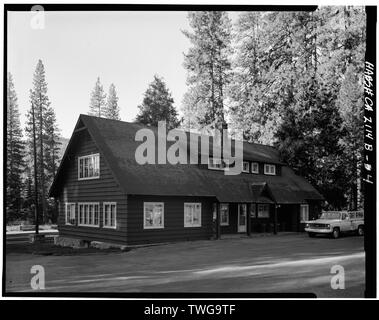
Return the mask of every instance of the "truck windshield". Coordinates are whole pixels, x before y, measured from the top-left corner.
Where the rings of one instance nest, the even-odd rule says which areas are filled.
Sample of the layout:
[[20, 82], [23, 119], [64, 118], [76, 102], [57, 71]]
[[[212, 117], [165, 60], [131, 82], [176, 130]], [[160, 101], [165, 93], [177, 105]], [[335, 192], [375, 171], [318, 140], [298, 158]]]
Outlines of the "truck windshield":
[[341, 219], [341, 213], [337, 212], [323, 212], [320, 218], [321, 219], [329, 219], [334, 220]]

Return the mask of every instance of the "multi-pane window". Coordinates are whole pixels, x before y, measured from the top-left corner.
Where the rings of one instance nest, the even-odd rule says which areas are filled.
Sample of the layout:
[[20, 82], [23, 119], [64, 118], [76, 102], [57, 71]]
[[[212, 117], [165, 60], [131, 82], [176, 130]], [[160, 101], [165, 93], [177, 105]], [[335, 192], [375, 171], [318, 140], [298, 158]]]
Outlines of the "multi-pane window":
[[103, 207], [103, 227], [108, 228], [116, 228], [116, 221], [117, 207], [116, 202], [104, 202]]
[[144, 202], [144, 229], [149, 229], [164, 228], [164, 203], [162, 202]]
[[209, 158], [208, 161], [208, 169], [219, 170], [223, 170], [225, 166], [222, 160], [223, 159], [217, 158]]
[[74, 225], [76, 224], [75, 207], [75, 203], [66, 203], [65, 206], [65, 224], [70, 225]]
[[242, 166], [242, 172], [244, 172], [249, 173], [250, 171], [250, 166], [248, 161], [243, 161]]
[[304, 204], [300, 205], [300, 221], [303, 222], [308, 221], [309, 219], [309, 205], [307, 204]]
[[251, 165], [251, 172], [254, 173], [259, 173], [259, 164], [256, 162], [252, 162]]
[[258, 218], [269, 218], [269, 205], [267, 204], [259, 204], [258, 207]]
[[264, 167], [264, 174], [269, 175], [275, 175], [276, 173], [276, 169], [275, 165], [269, 164], [265, 164]]
[[81, 157], [78, 158], [78, 178], [79, 180], [92, 179], [99, 178], [100, 174], [99, 154], [94, 154], [90, 155]]
[[99, 203], [79, 203], [78, 205], [79, 219], [79, 226], [99, 226]]
[[201, 203], [184, 203], [184, 227], [200, 227], [201, 225]]
[[229, 225], [229, 204], [220, 204], [220, 224], [221, 226], [225, 226]]

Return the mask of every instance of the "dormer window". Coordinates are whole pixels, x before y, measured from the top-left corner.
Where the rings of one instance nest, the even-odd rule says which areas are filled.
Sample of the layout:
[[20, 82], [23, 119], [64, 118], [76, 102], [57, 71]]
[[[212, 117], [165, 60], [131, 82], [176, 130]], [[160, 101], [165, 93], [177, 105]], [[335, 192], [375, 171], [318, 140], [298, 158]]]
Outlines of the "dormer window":
[[96, 179], [100, 177], [100, 171], [99, 154], [90, 154], [92, 155], [83, 156], [78, 158], [78, 179], [81, 180]]
[[264, 167], [264, 174], [269, 175], [276, 175], [276, 169], [275, 165], [269, 164], [265, 164]]
[[251, 165], [251, 173], [254, 173], [258, 174], [259, 172], [259, 166], [257, 162], [252, 162]]
[[242, 172], [249, 173], [250, 171], [250, 165], [248, 161], [243, 161], [242, 166]]

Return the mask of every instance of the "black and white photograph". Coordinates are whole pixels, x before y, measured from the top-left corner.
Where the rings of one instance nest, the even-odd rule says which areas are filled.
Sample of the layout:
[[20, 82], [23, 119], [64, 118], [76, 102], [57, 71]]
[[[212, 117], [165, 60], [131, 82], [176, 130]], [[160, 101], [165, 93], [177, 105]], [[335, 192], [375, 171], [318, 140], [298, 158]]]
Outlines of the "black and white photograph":
[[[8, 4], [4, 4], [3, 209], [3, 297], [34, 297], [199, 298], [204, 297], [362, 299], [376, 296], [376, 6], [352, 5], [257, 6], [242, 5], [54, 4]], [[236, 308], [230, 303], [218, 306], [206, 303], [179, 308], [157, 306], [147, 301], [140, 315], [192, 316], [197, 314], [232, 315]]]

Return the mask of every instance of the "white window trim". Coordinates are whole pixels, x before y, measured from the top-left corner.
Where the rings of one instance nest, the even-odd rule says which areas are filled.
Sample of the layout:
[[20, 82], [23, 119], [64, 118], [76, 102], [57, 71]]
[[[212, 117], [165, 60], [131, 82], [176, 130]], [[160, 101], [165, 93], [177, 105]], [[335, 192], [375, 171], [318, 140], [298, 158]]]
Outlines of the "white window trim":
[[[264, 174], [267, 175], [276, 175], [276, 166], [272, 164], [264, 164]], [[267, 171], [267, 167], [272, 167], [274, 168], [274, 172], [273, 173], [268, 170]]]
[[[79, 202], [77, 206], [78, 208], [78, 226], [89, 227], [95, 228], [99, 228], [100, 226], [100, 214], [101, 216], [100, 209], [100, 203], [98, 202]], [[80, 205], [98, 205], [99, 214], [98, 217], [98, 223], [97, 225], [93, 224], [81, 224], [80, 221]]]
[[[91, 154], [83, 156], [78, 157], [78, 180], [88, 180], [99, 179], [100, 177], [100, 154], [98, 153], [94, 153], [96, 154]], [[99, 162], [99, 174], [98, 176], [90, 177], [80, 177], [80, 160], [86, 158], [92, 157], [94, 156], [98, 156]]]
[[[259, 174], [259, 163], [257, 162], [252, 162], [250, 168], [251, 166], [251, 173], [255, 174]], [[255, 171], [253, 170], [254, 164], [257, 164], [257, 171]]]
[[66, 202], [65, 205], [65, 225], [76, 225], [74, 224], [73, 224], [69, 222], [68, 223], [67, 214], [67, 207], [70, 206], [74, 206], [74, 211], [75, 221], [77, 221], [76, 216], [76, 203], [74, 202]]
[[[184, 227], [201, 227], [202, 215], [202, 208], [201, 203], [191, 203], [185, 202], [184, 205]], [[185, 218], [186, 216], [185, 211], [186, 205], [200, 205], [200, 209], [199, 222], [198, 224], [193, 224], [193, 222], [190, 224], [186, 223], [186, 219]], [[192, 222], [193, 220], [193, 215], [192, 217]]]
[[[247, 173], [251, 172], [250, 171], [250, 162], [248, 161], [242, 161], [242, 172]], [[248, 169], [246, 170], [244, 170], [244, 164], [248, 163], [246, 164], [248, 164]]]
[[[103, 228], [112, 229], [117, 229], [117, 202], [103, 202], [103, 210], [102, 219], [103, 217], [102, 223], [103, 221], [102, 226]], [[113, 226], [106, 226], [105, 223], [105, 213], [106, 215], [105, 206], [108, 205], [115, 205], [115, 225]]]
[[[220, 206], [220, 226], [229, 226], [229, 221], [230, 211], [230, 207], [228, 203], [221, 203]], [[221, 205], [227, 205], [228, 209], [227, 220], [227, 222], [222, 222], [221, 217]]]
[[[309, 204], [301, 204], [300, 207], [300, 221], [301, 223], [309, 220]], [[307, 208], [307, 219], [305, 220], [302, 219], [302, 208]]]
[[[143, 228], [146, 229], [164, 229], [164, 202], [144, 202], [143, 222]], [[146, 217], [146, 206], [147, 204], [151, 205], [151, 204], [155, 205], [156, 204], [162, 205], [162, 226], [147, 226], [145, 225]]]

